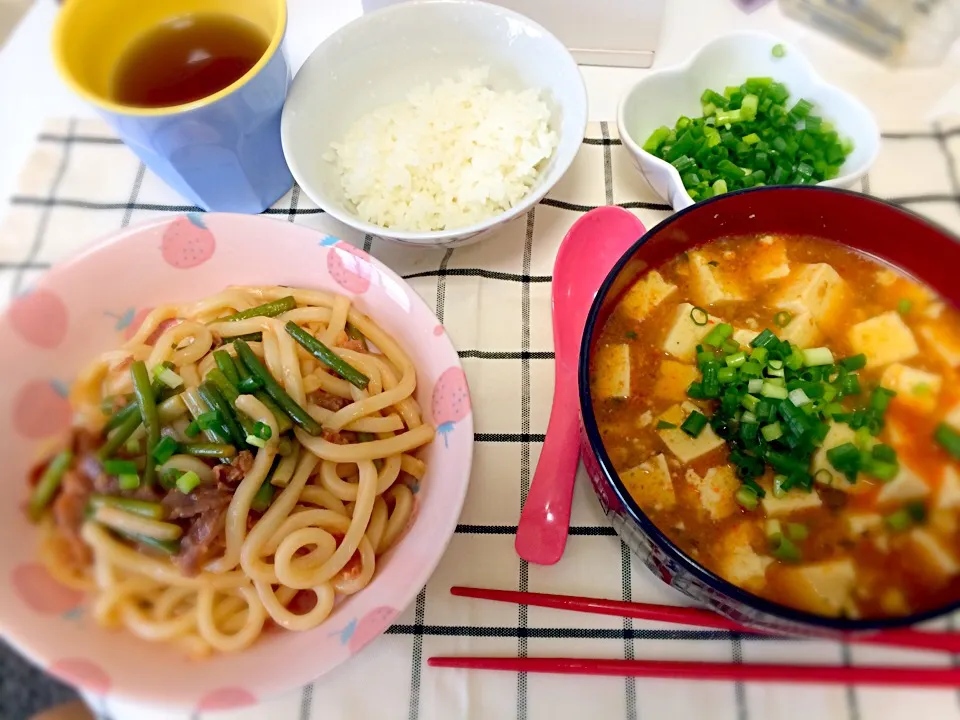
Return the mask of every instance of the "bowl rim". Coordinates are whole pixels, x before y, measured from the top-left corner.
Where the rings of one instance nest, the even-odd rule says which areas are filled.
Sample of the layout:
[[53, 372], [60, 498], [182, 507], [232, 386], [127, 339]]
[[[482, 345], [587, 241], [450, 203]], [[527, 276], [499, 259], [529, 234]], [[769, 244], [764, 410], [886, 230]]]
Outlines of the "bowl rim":
[[[903, 213], [915, 221], [923, 223], [948, 236], [953, 235], [941, 226], [922, 217], [916, 213], [880, 199], [845, 189], [815, 186], [770, 186], [737, 190], [696, 203], [675, 213], [649, 230], [627, 250], [610, 271], [599, 288], [589, 311], [582, 338], [578, 364], [578, 387], [582, 424], [592, 452], [597, 461], [608, 486], [612, 488], [630, 518], [651, 541], [697, 580], [739, 603], [764, 614], [801, 626], [835, 632], [874, 631], [906, 627], [960, 610], [960, 599], [939, 607], [909, 615], [885, 618], [855, 619], [828, 617], [790, 607], [756, 595], [728, 581], [699, 563], [677, 546], [643, 511], [627, 490], [613, 464], [602, 441], [592, 403], [589, 382], [589, 363], [592, 346], [590, 341], [598, 322], [599, 311], [619, 273], [655, 235], [688, 213], [697, 210], [706, 211], [706, 207], [725, 198], [748, 193], [798, 191], [813, 193], [837, 193]], [[644, 273], [657, 268], [649, 266]]]
[[[675, 198], [683, 202], [673, 206], [677, 212], [699, 202], [692, 199], [683, 184], [678, 171], [673, 165], [646, 151], [633, 137], [627, 126], [625, 111], [628, 101], [646, 84], [653, 78], [662, 75], [688, 72], [706, 51], [722, 42], [727, 42], [732, 38], [747, 38], [771, 43], [771, 47], [778, 44], [783, 46], [789, 55], [797, 57], [805, 68], [814, 85], [830, 88], [842, 94], [861, 110], [870, 123], [869, 132], [863, 133], [864, 137], [869, 136], [874, 149], [860, 166], [834, 178], [816, 183], [819, 187], [844, 188], [866, 174], [875, 163], [879, 155], [881, 135], [874, 113], [855, 95], [823, 78], [802, 52], [794, 45], [773, 34], [755, 30], [741, 30], [722, 35], [708, 42], [682, 62], [649, 73], [631, 85], [620, 97], [617, 108], [617, 126], [622, 143], [639, 162], [645, 162], [666, 171], [674, 188], [679, 191]], [[670, 198], [661, 198], [669, 202]]]
[[[268, 216], [223, 212], [185, 213], [181, 212], [146, 219], [106, 234], [58, 261], [35, 281], [55, 288], [61, 274], [74, 271], [78, 263], [100, 262], [104, 253], [121, 244], [142, 242], [144, 233], [149, 238], [150, 232], [190, 215], [202, 215], [204, 222], [216, 220], [258, 225], [276, 232], [278, 221], [282, 228], [279, 232], [295, 232], [313, 236], [318, 240], [333, 238], [339, 242], [347, 241], [311, 226], [281, 222]], [[398, 613], [390, 620], [391, 625], [408, 609], [440, 565], [455, 535], [456, 527], [469, 490], [474, 460], [474, 415], [471, 410], [461, 421], [464, 434], [471, 438], [455, 471], [444, 477], [444, 486], [457, 479], [460, 484], [453, 503], [447, 505], [442, 524], [432, 530], [430, 550], [409, 577], [404, 593], [382, 598]], [[279, 680], [262, 683], [255, 688], [257, 706], [307, 683], [317, 682], [353, 659], [387, 631], [386, 626], [357, 650], [331, 664], [301, 673], [278, 674]], [[109, 688], [105, 695], [112, 702], [143, 704], [155, 709], [196, 712], [196, 706], [182, 695], [162, 696], [119, 685]], [[0, 634], [18, 654], [45, 673], [50, 673], [51, 655], [36, 649], [30, 634], [11, 625], [0, 603]], [[367, 253], [367, 259], [385, 276], [407, 290], [410, 301], [421, 305], [438, 327], [442, 327], [434, 312], [413, 286], [382, 261]], [[452, 338], [444, 332], [454, 367], [465, 372]], [[57, 680], [71, 685], [88, 699], [97, 696], [95, 692], [59, 676]], [[110, 628], [93, 625], [86, 632], [95, 640], [99, 634], [112, 632]], [[0, 309], [0, 318], [7, 318], [12, 307], [12, 302]], [[143, 646], [148, 652], [152, 642], [129, 635]], [[402, 545], [402, 541], [388, 551], [392, 557]], [[91, 601], [85, 596], [83, 606], [88, 607]], [[317, 632], [322, 624], [306, 632]], [[271, 245], [261, 245], [266, 253]], [[468, 383], [467, 394], [472, 397]]]
[[[362, 233], [410, 245], [432, 247], [481, 233], [525, 214], [545, 196], [567, 172], [578, 154], [588, 123], [588, 102], [586, 84], [575, 60], [569, 50], [556, 36], [534, 20], [514, 10], [479, 0], [408, 0], [360, 16], [343, 26], [320, 43], [305, 60], [293, 79], [281, 117], [281, 143], [288, 166], [298, 185], [325, 212], [342, 223]], [[387, 228], [367, 222], [339, 206], [318, 200], [298, 158], [299, 154], [290, 137], [294, 114], [299, 103], [295, 97], [306, 82], [303, 70], [325, 46], [334, 42], [346, 32], [354, 30], [370, 22], [380, 20], [429, 6], [457, 6], [476, 7], [495, 16], [504, 16], [536, 33], [556, 50], [560, 61], [556, 68], [556, 74], [565, 74], [579, 91], [576, 105], [561, 108], [564, 116], [564, 128], [558, 135], [558, 145], [551, 157], [556, 163], [550, 172], [543, 172], [537, 182], [517, 204], [492, 217], [472, 224], [451, 229], [425, 232]], [[573, 133], [573, 126], [580, 128], [576, 144], [564, 155], [559, 154], [560, 144]], [[550, 175], [554, 176], [553, 182], [547, 182]]]

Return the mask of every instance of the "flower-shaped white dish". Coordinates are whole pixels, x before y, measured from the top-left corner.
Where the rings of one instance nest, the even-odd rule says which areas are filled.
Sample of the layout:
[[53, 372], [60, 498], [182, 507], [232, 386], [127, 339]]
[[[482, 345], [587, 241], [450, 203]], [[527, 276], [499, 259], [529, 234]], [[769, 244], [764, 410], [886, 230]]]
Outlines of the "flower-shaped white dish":
[[[804, 97], [815, 105], [813, 113], [834, 124], [840, 136], [852, 140], [854, 147], [842, 166], [839, 176], [819, 184], [832, 187], [850, 187], [868, 171], [879, 151], [880, 133], [873, 115], [858, 99], [823, 80], [797, 49], [772, 35], [754, 32], [739, 32], [721, 37], [706, 45], [683, 65], [649, 74], [633, 86], [621, 100], [618, 111], [618, 129], [624, 145], [629, 151], [637, 168], [657, 193], [677, 211], [693, 205], [694, 201], [685, 190], [678, 172], [671, 164], [643, 150], [642, 145], [656, 128], [665, 125], [673, 128], [680, 116], [702, 117], [700, 97], [708, 87], [722, 93], [725, 86], [742, 84], [748, 77], [768, 76], [785, 85], [790, 92], [789, 105]], [[779, 43], [786, 50], [782, 57], [775, 57], [771, 51]]]

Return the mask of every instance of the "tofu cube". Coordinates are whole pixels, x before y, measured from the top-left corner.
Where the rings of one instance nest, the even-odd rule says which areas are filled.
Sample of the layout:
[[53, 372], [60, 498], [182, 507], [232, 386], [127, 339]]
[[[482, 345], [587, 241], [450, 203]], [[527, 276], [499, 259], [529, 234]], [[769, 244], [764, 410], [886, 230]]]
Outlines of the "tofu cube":
[[767, 235], [761, 238], [753, 248], [749, 262], [750, 277], [756, 282], [763, 282], [786, 277], [790, 274], [790, 266], [787, 258], [786, 247], [786, 242], [785, 238]]
[[908, 533], [910, 541], [925, 569], [941, 580], [946, 580], [960, 572], [960, 563], [954, 553], [949, 549], [935, 536], [930, 532], [921, 528], [915, 528]]
[[706, 324], [702, 325], [696, 324], [691, 316], [694, 305], [687, 303], [681, 303], [678, 307], [672, 324], [663, 343], [662, 349], [680, 361], [691, 363], [696, 360], [696, 347], [713, 328], [722, 321], [716, 317], [708, 315]]
[[816, 323], [811, 313], [805, 312], [792, 317], [789, 323], [777, 333], [781, 340], [785, 340], [801, 348], [808, 348], [817, 346], [823, 341], [823, 335], [819, 327]]
[[719, 467], [710, 469], [702, 479], [692, 471], [687, 473], [686, 478], [698, 492], [700, 504], [712, 520], [719, 521], [732, 515], [738, 508], [734, 496], [741, 483], [729, 465], [724, 465]]
[[899, 363], [891, 363], [884, 371], [881, 378], [881, 385], [896, 392], [893, 402], [907, 406], [919, 412], [928, 413], [932, 412], [936, 407], [943, 379], [940, 375], [913, 368]]
[[862, 353], [867, 356], [867, 368], [882, 367], [891, 363], [905, 361], [917, 355], [919, 351], [915, 338], [898, 313], [890, 311], [857, 324], [850, 329], [848, 338], [855, 353]]
[[753, 546], [754, 540], [759, 540], [759, 529], [747, 522], [743, 522], [733, 528], [721, 538], [718, 556], [718, 569], [720, 575], [733, 584], [751, 591], [756, 591], [762, 588], [766, 582], [765, 572], [773, 561], [773, 558], [757, 553]]
[[960, 508], [960, 473], [952, 466], [946, 467], [939, 487], [936, 494], [934, 505], [937, 509], [943, 509], [943, 510]]
[[891, 481], [883, 485], [877, 496], [877, 505], [900, 504], [926, 498], [930, 493], [930, 488], [928, 484], [905, 464], [901, 463], [899, 472]]
[[676, 504], [676, 497], [665, 455], [660, 453], [649, 460], [620, 474], [621, 479], [631, 495], [644, 510], [654, 510], [658, 511], [672, 509]]
[[657, 431], [660, 437], [675, 457], [683, 464], [687, 464], [724, 445], [724, 441], [718, 437], [708, 424], [696, 438], [690, 436], [680, 429], [680, 425], [692, 411], [699, 409], [690, 402], [674, 406], [661, 415], [659, 419], [674, 424], [676, 428], [667, 428]]
[[677, 286], [666, 282], [658, 271], [650, 271], [634, 284], [623, 297], [620, 303], [621, 311], [638, 321], [642, 321], [662, 302], [676, 292]]
[[780, 517], [815, 508], [821, 507], [822, 503], [820, 496], [815, 490], [808, 492], [801, 490], [790, 490], [782, 497], [775, 497], [772, 492], [767, 492], [761, 503], [767, 517]]
[[623, 344], [601, 346], [596, 353], [594, 367], [594, 392], [601, 398], [628, 398], [631, 393], [631, 361], [629, 345]]
[[783, 569], [780, 575], [781, 582], [791, 598], [793, 604], [805, 610], [826, 616], [838, 616], [851, 604], [853, 591], [856, 581], [855, 565], [851, 559], [845, 558]]
[[794, 270], [792, 277], [782, 286], [780, 292], [774, 297], [774, 306], [789, 311], [795, 316], [808, 312], [816, 323], [821, 324], [826, 320], [830, 320], [840, 309], [845, 293], [845, 283], [831, 265], [823, 263], [803, 265]]
[[957, 332], [948, 327], [940, 326], [929, 323], [922, 326], [919, 330], [920, 336], [930, 347], [934, 353], [948, 365], [955, 368], [960, 366], [960, 339]]
[[699, 376], [699, 370], [693, 366], [672, 360], [665, 360], [661, 364], [653, 392], [655, 397], [681, 402], [687, 399], [687, 389]]
[[727, 278], [725, 278], [719, 266], [709, 264], [713, 261], [699, 252], [689, 252], [689, 258], [691, 287], [693, 296], [697, 303], [705, 306], [721, 302], [742, 300], [743, 296], [739, 288]]

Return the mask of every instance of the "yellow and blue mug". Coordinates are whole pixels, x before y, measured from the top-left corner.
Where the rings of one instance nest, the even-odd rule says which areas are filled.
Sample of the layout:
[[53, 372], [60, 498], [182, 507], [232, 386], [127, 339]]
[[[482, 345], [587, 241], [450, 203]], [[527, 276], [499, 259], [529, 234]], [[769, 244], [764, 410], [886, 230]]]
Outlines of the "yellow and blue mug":
[[[168, 0], [147, 2], [126, 0], [66, 0], [54, 30], [53, 50], [58, 70], [69, 86], [92, 104], [143, 162], [181, 195], [205, 210], [250, 213], [259, 213], [269, 207], [292, 186], [293, 180], [283, 155], [280, 136], [281, 111], [291, 79], [290, 69], [280, 49], [286, 26], [285, 0]], [[135, 41], [164, 22], [193, 13], [222, 13], [248, 20], [271, 39], [267, 49], [258, 62], [238, 81], [207, 97], [175, 107], [150, 108], [127, 106], [112, 100], [109, 91], [122, 56]]]

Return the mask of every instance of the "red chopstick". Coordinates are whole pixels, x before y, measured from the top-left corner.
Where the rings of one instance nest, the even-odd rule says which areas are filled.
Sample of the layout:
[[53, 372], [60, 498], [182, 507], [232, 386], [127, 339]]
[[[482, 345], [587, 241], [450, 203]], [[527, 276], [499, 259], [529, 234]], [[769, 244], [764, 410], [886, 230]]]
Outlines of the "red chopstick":
[[428, 660], [428, 666], [437, 667], [580, 675], [629, 676], [650, 678], [737, 681], [899, 686], [938, 688], [960, 688], [960, 668], [865, 666], [861, 667], [841, 666], [779, 665], [606, 659], [461, 657], [433, 657]]
[[[584, 597], [454, 586], [450, 593], [456, 596], [528, 605], [595, 614], [642, 619], [660, 622], [726, 630], [743, 633], [777, 635], [771, 632], [744, 626], [713, 612], [695, 608], [639, 603]], [[908, 649], [960, 653], [960, 633], [903, 629], [896, 629], [867, 634], [846, 634], [843, 639], [852, 643], [863, 643], [890, 646]]]

